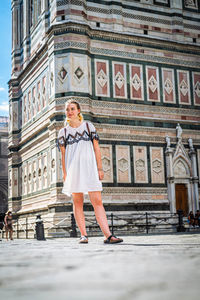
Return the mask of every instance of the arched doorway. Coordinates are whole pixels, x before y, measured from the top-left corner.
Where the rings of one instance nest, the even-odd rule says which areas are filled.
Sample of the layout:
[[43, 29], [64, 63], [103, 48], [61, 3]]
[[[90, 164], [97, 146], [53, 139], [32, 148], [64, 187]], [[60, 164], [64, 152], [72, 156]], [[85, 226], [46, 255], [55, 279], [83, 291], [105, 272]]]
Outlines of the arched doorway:
[[184, 216], [187, 216], [189, 212], [188, 199], [188, 195], [187, 186], [184, 184], [176, 184], [175, 187], [176, 204], [176, 210], [180, 210], [180, 208], [183, 212]]

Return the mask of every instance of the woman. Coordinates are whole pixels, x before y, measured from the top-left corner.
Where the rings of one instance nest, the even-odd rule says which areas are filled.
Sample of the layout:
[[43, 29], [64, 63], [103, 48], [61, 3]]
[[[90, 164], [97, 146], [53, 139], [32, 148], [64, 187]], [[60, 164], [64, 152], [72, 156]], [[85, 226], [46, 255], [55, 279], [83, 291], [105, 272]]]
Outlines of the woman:
[[7, 242], [8, 240], [8, 231], [9, 233], [10, 240], [13, 240], [12, 234], [13, 235], [12, 220], [12, 212], [10, 211], [8, 211], [5, 216], [4, 220], [6, 235]]
[[74, 215], [81, 234], [80, 243], [88, 243], [88, 239], [86, 231], [84, 214], [83, 209], [84, 194], [89, 194], [89, 197], [94, 209], [96, 218], [105, 237], [104, 243], [121, 243], [123, 240], [112, 235], [109, 228], [105, 211], [103, 206], [101, 197], [102, 185], [101, 180], [103, 179], [104, 175], [102, 167], [101, 155], [98, 142], [99, 138], [95, 128], [92, 123], [83, 121], [83, 119], [79, 103], [73, 100], [71, 100], [66, 103], [66, 114], [68, 125], [59, 131], [58, 142], [61, 150], [63, 178], [64, 183], [62, 192], [67, 195], [72, 195], [73, 199], [73, 203]]

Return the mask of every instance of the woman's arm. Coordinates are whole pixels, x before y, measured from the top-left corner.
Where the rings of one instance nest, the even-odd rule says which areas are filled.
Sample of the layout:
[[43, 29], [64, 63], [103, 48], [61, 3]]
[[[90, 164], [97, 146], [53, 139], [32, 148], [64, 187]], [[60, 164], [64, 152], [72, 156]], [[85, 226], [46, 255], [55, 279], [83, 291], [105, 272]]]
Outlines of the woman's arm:
[[62, 165], [63, 177], [63, 181], [65, 181], [67, 175], [66, 171], [65, 160], [65, 152], [66, 150], [64, 146], [60, 146], [61, 152], [61, 161]]
[[4, 223], [7, 227], [7, 214], [4, 219]]
[[98, 171], [100, 181], [101, 180], [104, 178], [104, 174], [102, 166], [101, 154], [99, 145], [98, 140], [94, 139], [93, 140], [93, 145], [96, 159]]

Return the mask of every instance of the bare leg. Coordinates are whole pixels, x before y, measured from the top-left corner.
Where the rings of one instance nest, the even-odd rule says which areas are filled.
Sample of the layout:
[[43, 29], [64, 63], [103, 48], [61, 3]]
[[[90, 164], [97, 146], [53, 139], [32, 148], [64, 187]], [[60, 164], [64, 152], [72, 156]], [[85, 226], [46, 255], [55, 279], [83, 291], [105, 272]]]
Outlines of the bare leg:
[[8, 230], [6, 230], [6, 239], [8, 242]]
[[72, 194], [73, 198], [73, 208], [75, 219], [81, 233], [81, 236], [87, 236], [85, 224], [85, 218], [83, 210], [83, 199], [84, 201], [83, 194], [81, 193], [74, 193]]
[[13, 232], [14, 231], [10, 230], [10, 240], [13, 240]]
[[104, 207], [103, 206], [101, 195], [101, 192], [89, 192], [89, 194], [90, 200], [93, 206], [95, 213], [96, 218], [99, 225], [105, 237], [108, 238], [111, 234], [111, 233], [109, 229], [107, 218]]

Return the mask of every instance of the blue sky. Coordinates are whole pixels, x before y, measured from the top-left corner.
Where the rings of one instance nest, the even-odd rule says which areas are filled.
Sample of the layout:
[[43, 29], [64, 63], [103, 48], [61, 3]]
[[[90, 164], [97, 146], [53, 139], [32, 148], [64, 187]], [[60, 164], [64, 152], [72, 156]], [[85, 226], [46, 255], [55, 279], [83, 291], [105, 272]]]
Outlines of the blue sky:
[[0, 116], [8, 116], [8, 86], [7, 84], [10, 78], [11, 68], [11, 0], [0, 0]]

